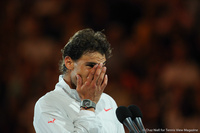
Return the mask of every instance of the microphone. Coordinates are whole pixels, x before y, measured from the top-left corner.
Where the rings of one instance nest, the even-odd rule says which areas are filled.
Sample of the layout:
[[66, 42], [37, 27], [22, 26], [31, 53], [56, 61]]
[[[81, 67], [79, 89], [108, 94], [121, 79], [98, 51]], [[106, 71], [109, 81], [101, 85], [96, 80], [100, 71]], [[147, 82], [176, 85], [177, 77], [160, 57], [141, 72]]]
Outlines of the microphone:
[[140, 109], [138, 109], [140, 108], [135, 105], [130, 105], [128, 108], [132, 114], [132, 118], [134, 122], [137, 126], [140, 132], [142, 133], [146, 133], [146, 131], [142, 122], [142, 118], [141, 120], [142, 116], [142, 113]]
[[131, 133], [139, 133], [135, 127], [132, 120], [132, 115], [130, 111], [127, 107], [123, 106], [119, 106], [116, 110], [116, 115], [119, 121], [127, 127], [130, 132]]

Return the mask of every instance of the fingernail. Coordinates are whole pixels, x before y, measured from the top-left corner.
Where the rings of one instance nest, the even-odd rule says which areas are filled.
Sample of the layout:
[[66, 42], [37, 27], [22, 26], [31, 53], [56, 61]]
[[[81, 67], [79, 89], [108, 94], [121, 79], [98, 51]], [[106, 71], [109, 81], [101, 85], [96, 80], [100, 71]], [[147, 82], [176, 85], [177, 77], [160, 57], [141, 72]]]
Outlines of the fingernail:
[[106, 73], [105, 77], [108, 78], [108, 75]]
[[103, 71], [106, 71], [107, 68], [105, 67], [103, 67]]
[[98, 65], [97, 63], [94, 67], [96, 68]]

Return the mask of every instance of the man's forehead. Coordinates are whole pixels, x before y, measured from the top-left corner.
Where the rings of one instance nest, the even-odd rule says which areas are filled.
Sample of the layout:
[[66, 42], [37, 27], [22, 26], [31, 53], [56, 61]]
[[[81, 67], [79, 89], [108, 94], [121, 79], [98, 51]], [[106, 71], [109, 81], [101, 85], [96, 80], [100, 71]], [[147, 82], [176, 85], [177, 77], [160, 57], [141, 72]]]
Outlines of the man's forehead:
[[106, 61], [106, 59], [105, 55], [100, 54], [102, 53], [96, 52], [89, 52], [84, 54], [83, 54], [80, 59], [81, 60], [89, 60], [87, 61], [91, 60], [89, 61], [94, 61], [98, 63], [102, 63]]

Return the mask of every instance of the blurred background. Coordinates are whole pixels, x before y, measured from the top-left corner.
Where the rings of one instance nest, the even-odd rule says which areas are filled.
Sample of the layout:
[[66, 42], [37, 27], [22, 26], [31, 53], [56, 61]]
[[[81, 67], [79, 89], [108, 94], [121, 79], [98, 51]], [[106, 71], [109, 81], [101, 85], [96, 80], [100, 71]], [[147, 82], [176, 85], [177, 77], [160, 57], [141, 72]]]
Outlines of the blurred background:
[[107, 62], [109, 83], [105, 91], [115, 99], [118, 105], [128, 106], [132, 104], [139, 106], [143, 114], [143, 122], [145, 127], [149, 129], [163, 128], [174, 129], [178, 128], [197, 129], [200, 127], [200, 28], [200, 0], [90, 0], [5, 0], [0, 2], [0, 100], [1, 104], [0, 109], [0, 132], [7, 133], [35, 133], [32, 123], [33, 119], [34, 103], [47, 92], [53, 90], [59, 75], [58, 64], [61, 57], [61, 50], [75, 32], [84, 28], [92, 28], [96, 31], [103, 30], [107, 37], [113, 48], [113, 56]]

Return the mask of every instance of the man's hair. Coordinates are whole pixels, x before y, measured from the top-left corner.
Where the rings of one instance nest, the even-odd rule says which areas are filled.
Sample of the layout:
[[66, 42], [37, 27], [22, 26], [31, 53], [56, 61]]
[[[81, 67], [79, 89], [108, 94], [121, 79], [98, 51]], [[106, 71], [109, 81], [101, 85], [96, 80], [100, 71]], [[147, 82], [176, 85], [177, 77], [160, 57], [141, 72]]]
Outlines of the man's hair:
[[62, 73], [66, 73], [67, 69], [64, 62], [65, 57], [67, 56], [71, 57], [71, 59], [75, 61], [79, 59], [82, 55], [87, 53], [98, 52], [103, 55], [105, 55], [106, 59], [108, 59], [111, 55], [112, 50], [110, 46], [110, 44], [107, 40], [105, 34], [104, 34], [100, 31], [95, 32], [91, 29], [84, 29], [75, 33], [74, 36], [71, 37], [68, 42], [61, 51], [62, 53], [62, 59], [60, 65], [60, 72]]

